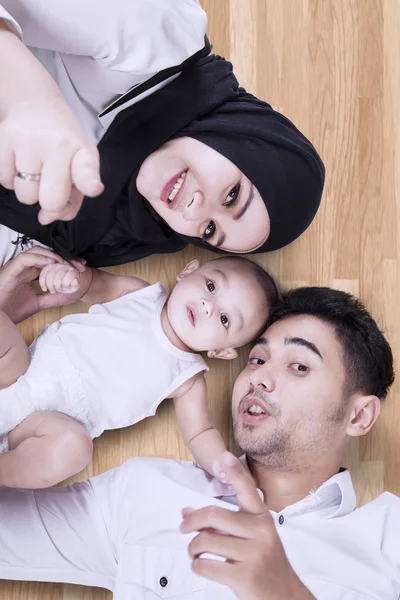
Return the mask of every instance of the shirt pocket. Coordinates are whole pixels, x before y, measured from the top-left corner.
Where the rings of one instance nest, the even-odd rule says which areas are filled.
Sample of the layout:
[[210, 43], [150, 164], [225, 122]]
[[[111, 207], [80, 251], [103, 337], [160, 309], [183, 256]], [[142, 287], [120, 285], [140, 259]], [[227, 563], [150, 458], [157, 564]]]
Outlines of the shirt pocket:
[[125, 544], [118, 568], [117, 585], [114, 596], [118, 600], [156, 600], [160, 598], [171, 598], [203, 600], [205, 596], [206, 580], [193, 573], [189, 556], [187, 550], [169, 547], [146, 546], [130, 544]]

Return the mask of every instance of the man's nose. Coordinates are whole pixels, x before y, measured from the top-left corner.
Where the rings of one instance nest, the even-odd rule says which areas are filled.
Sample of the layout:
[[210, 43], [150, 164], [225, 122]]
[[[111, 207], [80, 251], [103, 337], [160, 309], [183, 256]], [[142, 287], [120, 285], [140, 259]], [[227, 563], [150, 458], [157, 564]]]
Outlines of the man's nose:
[[213, 305], [211, 301], [205, 298], [202, 298], [201, 301], [201, 305], [205, 315], [208, 317], [210, 317], [213, 315], [214, 309]]
[[204, 218], [205, 214], [205, 202], [204, 197], [201, 191], [195, 191], [191, 197], [186, 200], [182, 213], [184, 220], [189, 221], [198, 221]]
[[251, 384], [255, 390], [260, 389], [265, 391], [270, 392], [274, 391], [275, 387], [275, 378], [272, 371], [271, 366], [267, 362], [260, 366], [255, 370], [251, 371], [249, 380]]

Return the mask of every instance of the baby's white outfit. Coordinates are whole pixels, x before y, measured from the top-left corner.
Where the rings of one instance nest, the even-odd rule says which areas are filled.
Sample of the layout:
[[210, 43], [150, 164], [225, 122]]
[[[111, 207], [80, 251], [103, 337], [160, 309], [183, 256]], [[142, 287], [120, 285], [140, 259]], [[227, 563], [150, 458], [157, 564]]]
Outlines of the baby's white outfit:
[[159, 282], [128, 294], [110, 302], [91, 306], [88, 313], [70, 315], [51, 325], [47, 326], [30, 347], [31, 361], [27, 372], [13, 384], [0, 392], [0, 452], [8, 451], [8, 433], [35, 411], [54, 410], [67, 414], [82, 424], [93, 438], [98, 436], [105, 430], [129, 426], [155, 413], [159, 404], [185, 382], [208, 367], [201, 356], [180, 350], [171, 343], [163, 331], [161, 323], [161, 313], [168, 294]]

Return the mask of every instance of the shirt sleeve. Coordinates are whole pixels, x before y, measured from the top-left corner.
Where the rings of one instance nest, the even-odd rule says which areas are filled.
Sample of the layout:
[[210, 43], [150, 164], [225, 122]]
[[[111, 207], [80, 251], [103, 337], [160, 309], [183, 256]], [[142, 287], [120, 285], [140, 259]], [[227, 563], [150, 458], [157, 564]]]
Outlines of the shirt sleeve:
[[44, 0], [2, 0], [3, 9], [9, 12], [22, 29], [24, 43], [30, 47], [76, 55], [92, 57], [109, 68], [129, 73], [144, 74], [153, 73], [168, 67], [179, 64], [203, 47], [207, 21], [207, 17], [197, 0], [70, 0], [66, 1]]
[[[59, 582], [101, 587], [113, 590], [117, 566], [116, 558], [103, 516], [102, 508], [89, 481], [65, 487], [59, 487], [35, 491], [0, 488], [0, 579]], [[104, 486], [110, 481], [110, 477], [106, 472]]]
[[5, 10], [1, 4], [0, 5], [0, 20], [4, 20], [8, 26], [18, 37], [22, 38], [22, 32], [20, 27], [16, 20]]

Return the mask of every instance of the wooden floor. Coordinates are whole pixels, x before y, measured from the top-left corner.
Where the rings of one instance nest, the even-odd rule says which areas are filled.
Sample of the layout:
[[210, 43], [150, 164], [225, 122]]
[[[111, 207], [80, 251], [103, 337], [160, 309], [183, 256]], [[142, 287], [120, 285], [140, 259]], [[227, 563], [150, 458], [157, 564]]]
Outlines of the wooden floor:
[[[322, 207], [310, 230], [298, 241], [285, 250], [255, 259], [274, 275], [284, 288], [299, 284], [330, 285], [358, 294], [384, 329], [393, 347], [397, 365], [400, 357], [400, 230], [398, 213], [400, 209], [400, 4], [397, 0], [202, 0], [209, 17], [209, 36], [217, 52], [233, 61], [240, 83], [279, 109], [309, 136], [321, 153], [327, 168], [327, 183]], [[397, 383], [387, 401], [379, 422], [368, 437], [353, 445], [348, 453], [347, 466], [351, 467], [361, 505], [386, 489], [400, 495], [400, 387]], [[96, 441], [93, 463], [81, 474], [80, 479], [102, 472], [135, 455], [157, 455], [172, 458], [189, 458], [178, 432], [171, 405], [165, 402], [155, 417], [126, 430], [107, 433]], [[103, 600], [112, 598], [109, 592], [64, 585], [0, 582], [0, 600]], [[239, 359], [229, 364], [213, 361], [209, 378], [212, 408], [216, 423], [233, 449], [230, 425], [230, 392], [234, 379], [244, 365], [246, 354], [243, 350]], [[122, 268], [120, 272], [136, 274], [149, 280], [171, 284], [180, 268], [193, 257], [207, 258], [206, 252], [188, 249], [177, 255], [150, 259]], [[28, 341], [49, 321], [61, 317], [57, 310], [37, 316], [22, 326]]]

